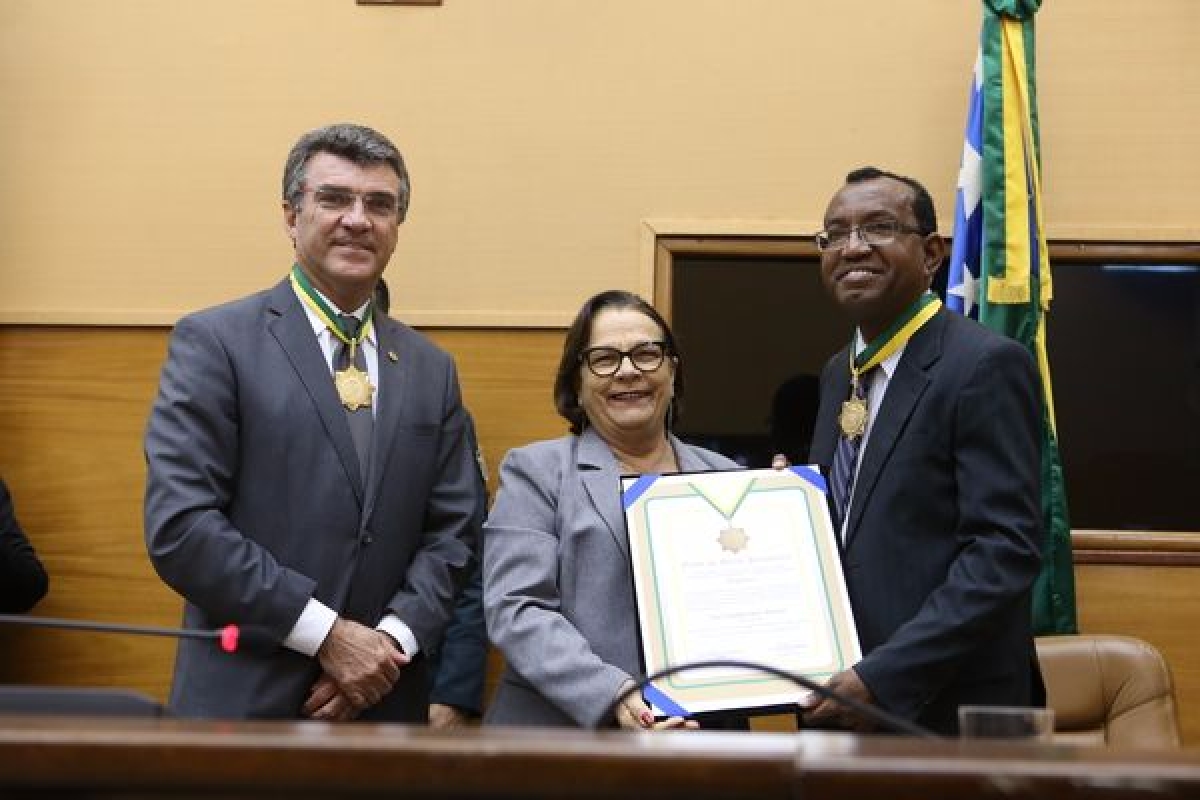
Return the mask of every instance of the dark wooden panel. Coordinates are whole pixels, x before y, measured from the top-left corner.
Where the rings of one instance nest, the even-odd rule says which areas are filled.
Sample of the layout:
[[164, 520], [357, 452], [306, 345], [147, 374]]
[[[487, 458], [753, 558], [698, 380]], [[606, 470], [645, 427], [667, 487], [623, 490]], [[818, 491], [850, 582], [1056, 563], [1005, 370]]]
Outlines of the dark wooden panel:
[[401, 726], [110, 721], [13, 717], [0, 721], [0, 787], [6, 797], [36, 796], [50, 788], [58, 796], [108, 797], [146, 791], [157, 797], [248, 797], [269, 794], [306, 798], [384, 796], [482, 798], [745, 798], [843, 797], [935, 800], [970, 797], [1082, 798], [1193, 797], [1200, 791], [1200, 755], [1195, 751], [1125, 751], [1035, 744], [921, 740], [832, 734], [642, 733], [484, 729], [447, 735]]
[[1071, 536], [1075, 564], [1112, 564], [1154, 566], [1200, 566], [1200, 533], [1190, 531], [1164, 532], [1077, 530]]

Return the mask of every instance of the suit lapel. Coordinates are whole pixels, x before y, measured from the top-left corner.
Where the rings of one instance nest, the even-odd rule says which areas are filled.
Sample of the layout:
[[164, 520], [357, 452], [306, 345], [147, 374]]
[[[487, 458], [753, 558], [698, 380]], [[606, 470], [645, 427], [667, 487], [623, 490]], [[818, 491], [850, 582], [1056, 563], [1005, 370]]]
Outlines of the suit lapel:
[[406, 401], [411, 391], [413, 374], [412, 365], [402, 346], [401, 330], [398, 324], [386, 315], [375, 319], [379, 389], [377, 396], [376, 410], [367, 493], [367, 507], [364, 514], [369, 514], [383, 481], [383, 473]]
[[841, 369], [827, 369], [823, 375], [823, 380], [820, 389], [820, 399], [809, 456], [810, 462], [820, 465], [826, 473], [830, 467], [838, 438], [838, 427], [837, 418], [842, 402], [849, 397], [849, 372], [846, 366], [848, 354], [845, 348], [834, 359], [832, 363], [841, 365]]
[[596, 511], [604, 521], [622, 553], [629, 556], [628, 541], [621, 498], [619, 466], [610, 449], [593, 429], [589, 427], [580, 434], [576, 454], [576, 466], [580, 473], [583, 485]]
[[[611, 450], [592, 428], [587, 428], [579, 437], [576, 459], [576, 465], [581, 474], [583, 484], [594, 507], [604, 521], [622, 553], [629, 556], [629, 545], [620, 482], [621, 470]], [[678, 461], [680, 470], [684, 472], [708, 471], [712, 467], [671, 434], [670, 442]]]
[[929, 369], [941, 355], [946, 310], [941, 310], [909, 340], [888, 385], [867, 440], [853, 490], [850, 516], [846, 532], [846, 548], [850, 546], [856, 534], [865, 507], [869, 502], [871, 494], [894, 451], [898, 439], [908, 422], [921, 396], [930, 384]]
[[270, 317], [267, 323], [268, 330], [283, 349], [312, 401], [322, 422], [325, 432], [336, 451], [357, 498], [362, 504], [364, 491], [356, 453], [345, 413], [338, 399], [330, 373], [330, 367], [326, 362], [309, 320], [288, 281], [284, 280], [271, 291], [268, 307]]
[[[830, 481], [830, 469], [839, 433], [837, 418], [842, 403], [849, 395], [849, 371], [845, 366], [848, 355], [846, 348], [833, 358], [832, 364], [843, 366], [839, 369], [829, 366], [822, 372], [817, 416], [813, 431], [813, 437], [808, 456], [809, 463], [819, 466], [826, 481]], [[835, 518], [831, 492], [826, 492], [827, 507], [831, 520]], [[839, 529], [836, 537], [839, 547], [843, 544]]]
[[673, 435], [669, 435], [670, 442], [677, 459], [681, 472], [697, 472], [710, 470], [714, 468], [705, 461], [690, 448]]

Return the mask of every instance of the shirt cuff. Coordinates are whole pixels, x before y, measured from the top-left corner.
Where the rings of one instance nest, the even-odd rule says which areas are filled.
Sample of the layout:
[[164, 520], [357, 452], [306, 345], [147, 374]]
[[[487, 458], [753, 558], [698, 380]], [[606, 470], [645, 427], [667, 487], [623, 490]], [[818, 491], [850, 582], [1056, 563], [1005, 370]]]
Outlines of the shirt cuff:
[[285, 647], [311, 657], [315, 657], [320, 647], [328, 635], [337, 619], [336, 612], [313, 598], [310, 598], [297, 621], [283, 642]]
[[406, 655], [410, 657], [415, 657], [419, 651], [419, 645], [411, 629], [395, 614], [389, 613], [377, 624], [376, 629], [386, 633], [394, 639]]

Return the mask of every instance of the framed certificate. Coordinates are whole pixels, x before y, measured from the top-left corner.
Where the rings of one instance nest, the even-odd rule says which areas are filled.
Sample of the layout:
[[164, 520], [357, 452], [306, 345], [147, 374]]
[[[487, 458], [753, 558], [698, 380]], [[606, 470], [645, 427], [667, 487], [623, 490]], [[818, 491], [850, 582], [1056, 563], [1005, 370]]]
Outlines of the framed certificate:
[[[631, 554], [643, 656], [647, 675], [694, 662], [722, 659], [754, 662], [820, 682], [859, 661], [860, 650], [843, 578], [836, 540], [828, 512], [824, 479], [815, 468], [798, 466], [785, 469], [739, 470], [683, 474], [622, 477], [623, 502]], [[678, 672], [649, 684], [644, 695], [657, 713], [669, 716], [724, 710], [766, 708], [797, 703], [810, 693], [790, 680], [756, 670], [712, 667]]]

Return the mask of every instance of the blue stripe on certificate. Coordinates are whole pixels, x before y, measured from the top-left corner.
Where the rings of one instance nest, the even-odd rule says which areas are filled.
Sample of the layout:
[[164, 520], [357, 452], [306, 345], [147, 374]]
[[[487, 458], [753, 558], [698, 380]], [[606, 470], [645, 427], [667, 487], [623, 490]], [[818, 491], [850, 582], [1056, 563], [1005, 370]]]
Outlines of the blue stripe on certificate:
[[649, 701], [653, 706], [669, 717], [686, 717], [690, 716], [689, 712], [673, 700], [666, 694], [651, 684], [647, 684], [644, 688], [643, 692], [645, 699]]
[[825, 480], [819, 472], [808, 466], [800, 466], [799, 465], [789, 467], [790, 471], [811, 484], [823, 492], [828, 493], [827, 485]]
[[625, 490], [623, 494], [623, 506], [626, 511], [647, 491], [652, 487], [655, 482], [660, 476], [657, 474], [650, 473], [639, 476], [636, 481]]

